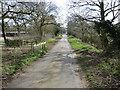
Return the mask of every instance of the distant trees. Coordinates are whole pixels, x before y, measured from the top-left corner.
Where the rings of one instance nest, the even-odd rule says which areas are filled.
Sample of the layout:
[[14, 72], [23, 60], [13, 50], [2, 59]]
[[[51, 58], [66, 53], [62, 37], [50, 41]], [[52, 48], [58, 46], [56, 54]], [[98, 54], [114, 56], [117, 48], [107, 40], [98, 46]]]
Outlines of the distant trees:
[[[46, 31], [44, 27], [48, 26], [46, 25], [52, 25], [50, 26], [54, 25], [54, 28], [56, 28], [60, 27], [57, 23], [55, 19], [55, 15], [57, 12], [57, 6], [53, 4], [50, 2], [11, 2], [13, 1], [9, 2], [2, 1], [1, 4], [1, 12], [2, 16], [1, 14], [2, 24], [2, 31], [5, 43], [6, 43], [7, 39], [6, 40], [5, 29], [5, 21], [8, 20], [8, 25], [9, 23], [9, 22], [13, 22], [13, 26], [10, 26], [10, 27], [14, 28], [12, 27], [14, 26], [18, 32], [18, 36], [20, 33], [21, 29], [25, 28], [24, 29], [24, 31], [31, 32], [30, 30], [32, 30], [33, 33], [32, 33], [35, 38], [34, 39], [39, 41], [43, 40]], [[56, 33], [55, 29], [50, 31]]]
[[54, 4], [50, 3], [41, 2], [37, 3], [39, 2], [35, 3], [32, 3], [32, 8], [34, 12], [32, 12], [31, 16], [30, 14], [30, 19], [33, 21], [31, 22], [34, 27], [35, 31], [36, 29], [39, 34], [39, 39], [42, 40], [42, 36], [43, 36], [45, 29], [44, 31], [43, 26], [51, 24], [56, 24], [54, 20], [54, 16], [51, 15], [51, 13], [55, 12], [57, 8]]
[[98, 34], [94, 29], [93, 25], [95, 24], [93, 23], [89, 23], [85, 21], [80, 20], [80, 18], [73, 16], [71, 17], [69, 17], [68, 25], [67, 26], [67, 30], [69, 35], [72, 35], [78, 38], [83, 42], [88, 43], [98, 48], [101, 48], [101, 42]]
[[[81, 0], [83, 1], [79, 1], [73, 2], [72, 9], [74, 9], [74, 16], [80, 18], [84, 21], [84, 20], [89, 22], [93, 22], [95, 26], [95, 28], [97, 32], [98, 33], [102, 43], [103, 47], [106, 48], [110, 46], [111, 46], [111, 43], [113, 46], [114, 41], [115, 43], [117, 38], [117, 41], [119, 36], [118, 32], [119, 33], [115, 26], [114, 27], [114, 22], [118, 17], [120, 15], [118, 6], [120, 6], [120, 2], [119, 4], [117, 0], [106, 1], [104, 0]], [[77, 8], [78, 11], [78, 7], [80, 9], [80, 13], [77, 13], [75, 9]], [[120, 46], [118, 43], [117, 46]]]
[[62, 28], [59, 23], [58, 25], [57, 23], [57, 25], [54, 31], [54, 35], [57, 36], [58, 34], [62, 34], [61, 31], [62, 33]]
[[4, 20], [7, 19], [12, 19], [16, 21], [14, 22], [18, 24], [16, 19], [20, 19], [18, 20], [22, 19], [21, 20], [25, 19], [18, 16], [21, 15], [27, 14], [30, 15], [31, 13], [32, 12], [27, 12], [27, 10], [25, 10], [21, 7], [23, 7], [23, 5], [20, 5], [23, 3], [11, 2], [7, 3], [9, 2], [0, 2], [1, 4], [1, 12], [2, 26], [2, 33], [4, 38], [5, 44], [7, 41], [5, 33], [5, 24]]

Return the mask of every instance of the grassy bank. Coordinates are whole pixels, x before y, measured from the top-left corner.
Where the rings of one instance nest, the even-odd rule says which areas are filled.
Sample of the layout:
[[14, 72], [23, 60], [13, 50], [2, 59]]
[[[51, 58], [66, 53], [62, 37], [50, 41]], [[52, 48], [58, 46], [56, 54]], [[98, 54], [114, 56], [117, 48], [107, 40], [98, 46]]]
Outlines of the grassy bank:
[[[47, 49], [43, 49], [45, 50], [36, 51], [33, 53], [30, 54], [29, 53], [29, 57], [24, 59], [18, 60], [15, 61], [10, 64], [4, 66], [3, 69], [3, 73], [2, 71], [3, 76], [8, 75], [12, 75], [16, 73], [16, 72], [20, 70], [25, 66], [31, 62], [35, 60], [39, 57], [44, 55], [47, 51]], [[28, 57], [28, 54], [26, 54], [27, 55]], [[6, 78], [5, 76], [4, 78]], [[21, 54], [21, 56], [22, 56], [22, 55]], [[24, 54], [24, 56], [25, 56], [25, 55]]]
[[80, 40], [70, 37], [69, 37], [68, 41], [70, 42], [73, 49], [76, 50], [77, 50], [89, 53], [100, 53], [102, 51], [100, 50], [99, 50], [92, 46], [88, 44], [81, 42], [80, 41]]
[[[78, 61], [78, 62], [82, 68], [82, 69], [85, 73], [88, 81], [89, 81], [90, 87], [95, 88], [105, 88], [103, 87], [112, 88], [118, 88], [120, 85], [120, 71], [119, 67], [120, 69], [119, 63], [120, 65], [120, 58], [116, 57], [118, 56], [111, 57], [101, 56], [102, 50], [99, 50], [92, 46], [82, 42], [79, 42], [81, 41], [75, 38], [69, 37], [68, 40], [70, 43], [72, 47], [76, 52], [77, 49], [77, 52], [79, 51], [79, 54], [78, 52], [76, 57]], [[96, 54], [91, 54], [93, 53], [98, 53]]]

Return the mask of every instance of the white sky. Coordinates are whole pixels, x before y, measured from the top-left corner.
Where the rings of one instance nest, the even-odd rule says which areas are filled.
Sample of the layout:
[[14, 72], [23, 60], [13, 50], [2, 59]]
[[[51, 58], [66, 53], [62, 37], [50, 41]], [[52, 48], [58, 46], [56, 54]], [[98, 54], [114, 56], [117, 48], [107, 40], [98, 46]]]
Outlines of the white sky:
[[[51, 2], [57, 5], [56, 5], [60, 10], [59, 9], [58, 16], [57, 16], [57, 21], [58, 23], [62, 23], [64, 27], [65, 26], [65, 28], [67, 23], [66, 23], [67, 16], [70, 14], [68, 12], [72, 12], [69, 10], [69, 6], [68, 6], [70, 2], [73, 1], [73, 0], [45, 0], [45, 1], [47, 1], [47, 2]], [[44, 1], [44, 0], [25, 0], [25, 1], [35, 2], [35, 1]], [[23, 1], [24, 2], [24, 0], [17, 0], [17, 1]], [[111, 15], [108, 16], [108, 18], [111, 18]], [[78, 9], [80, 8], [76, 9], [77, 11], [79, 11]], [[8, 1], [12, 1], [12, 0], [8, 0]], [[76, 0], [74, 0], [75, 2]], [[14, 1], [14, 0], [13, 1]], [[110, 1], [111, 1], [111, 0]]]
[[67, 18], [68, 12], [69, 7], [68, 6], [70, 0], [4, 0], [7, 1], [14, 1], [27, 2], [41, 2], [42, 1], [51, 2], [56, 5], [59, 9], [59, 11], [57, 17], [57, 21], [58, 23], [62, 23], [64, 27], [65, 26], [66, 28], [67, 23], [65, 22]]
[[62, 25], [66, 27], [66, 23], [67, 25], [66, 21], [68, 13], [68, 8], [69, 10], [68, 3], [69, 5], [69, 0], [46, 0], [44, 1], [52, 2], [57, 5], [58, 8], [60, 9], [58, 15], [57, 22], [64, 24]]
[[56, 19], [58, 23], [64, 24], [62, 25], [66, 27], [67, 23], [65, 23], [66, 19], [67, 19], [68, 11], [69, 7], [68, 6], [69, 0], [4, 0], [7, 1], [14, 1], [27, 2], [38, 2], [42, 1], [51, 2], [56, 5], [59, 9], [59, 11]]
[[[69, 6], [67, 5], [69, 5], [71, 1], [79, 1], [77, 0], [46, 0], [44, 1], [52, 2], [57, 5], [60, 9], [57, 20], [59, 22], [64, 24], [62, 25], [66, 27], [67, 23], [66, 22], [67, 16], [69, 16], [69, 12], [71, 12], [71, 10], [69, 10]], [[111, 19], [112, 17], [110, 13], [106, 19]], [[109, 2], [110, 1], [111, 3], [111, 0], [104, 0]], [[79, 8], [76, 9], [78, 13], [79, 10], [77, 10], [81, 8]], [[119, 21], [116, 19], [115, 23], [116, 23]], [[97, 0], [95, 0], [95, 1], [96, 1]], [[115, 0], [113, 0], [113, 1], [114, 1]], [[117, 3], [117, 0], [116, 1]]]

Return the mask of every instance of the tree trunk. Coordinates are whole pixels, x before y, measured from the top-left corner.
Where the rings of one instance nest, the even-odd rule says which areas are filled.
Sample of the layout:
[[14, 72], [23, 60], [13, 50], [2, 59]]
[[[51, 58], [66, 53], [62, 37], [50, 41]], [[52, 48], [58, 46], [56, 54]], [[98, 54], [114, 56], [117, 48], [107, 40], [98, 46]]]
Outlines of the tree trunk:
[[3, 9], [3, 3], [1, 2], [2, 14], [2, 36], [4, 39], [5, 44], [7, 41], [4, 28], [5, 24], [4, 26], [4, 22]]
[[4, 39], [5, 44], [7, 40], [6, 37], [4, 27], [4, 18], [2, 16], [2, 36]]
[[42, 33], [43, 35], [42, 30], [42, 25], [40, 25], [40, 30], [39, 28], [40, 32], [40, 41], [42, 41]]
[[107, 33], [102, 32], [101, 40], [103, 43], [103, 48], [107, 48], [108, 46], [108, 40], [106, 34]]
[[19, 25], [17, 25], [18, 36], [17, 34], [18, 38], [20, 36], [20, 32]]
[[104, 4], [103, 0], [102, 0], [100, 5], [101, 13], [101, 21], [105, 21], [104, 10]]
[[[102, 37], [101, 35], [101, 41], [103, 42], [103, 46], [104, 48], [108, 47], [108, 40], [105, 32], [104, 32], [104, 28], [100, 28], [103, 29], [102, 31], [101, 29], [101, 33]], [[101, 21], [104, 22], [105, 21], [105, 17], [104, 13], [105, 15], [104, 6], [104, 0], [101, 0], [100, 8], [101, 10]]]

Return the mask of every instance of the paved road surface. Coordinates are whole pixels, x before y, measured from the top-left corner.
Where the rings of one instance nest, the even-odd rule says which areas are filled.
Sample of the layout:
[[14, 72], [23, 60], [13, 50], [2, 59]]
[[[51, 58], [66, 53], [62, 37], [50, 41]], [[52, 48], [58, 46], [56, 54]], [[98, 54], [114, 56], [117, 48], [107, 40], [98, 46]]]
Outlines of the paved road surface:
[[79, 73], [75, 71], [79, 68], [78, 67], [75, 63], [75, 59], [73, 59], [73, 56], [70, 45], [67, 40], [67, 36], [65, 35], [63, 35], [63, 37], [54, 47], [49, 53], [42, 58], [42, 60], [39, 60], [35, 62], [31, 65], [26, 68], [24, 73], [20, 74], [20, 76], [12, 81], [8, 86], [10, 88], [86, 88], [87, 86], [87, 85], [86, 81], [81, 78], [80, 80], [80, 76]]

